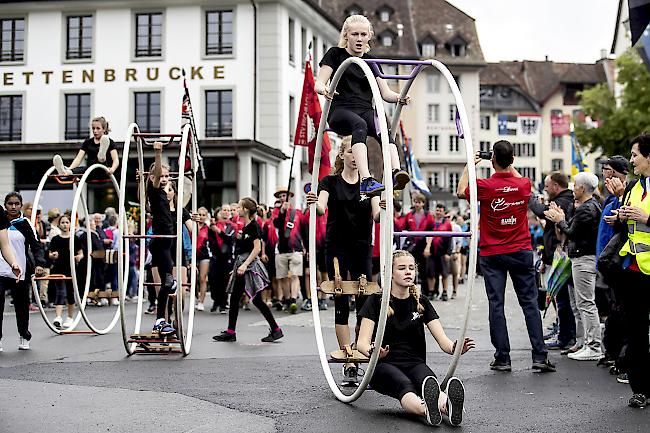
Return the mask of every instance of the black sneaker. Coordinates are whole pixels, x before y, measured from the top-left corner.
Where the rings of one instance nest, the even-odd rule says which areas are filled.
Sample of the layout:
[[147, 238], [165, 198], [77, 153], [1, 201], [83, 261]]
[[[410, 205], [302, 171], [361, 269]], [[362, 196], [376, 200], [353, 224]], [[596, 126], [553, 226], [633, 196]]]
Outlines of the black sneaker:
[[647, 400], [646, 396], [643, 394], [637, 393], [639, 394], [634, 394], [630, 399], [628, 404], [630, 407], [639, 408], [645, 408], [648, 403]]
[[218, 335], [213, 336], [212, 338], [214, 341], [221, 342], [236, 342], [237, 338], [236, 337], [236, 333], [230, 333], [226, 331], [224, 331]]
[[629, 384], [629, 380], [628, 375], [627, 373], [622, 373], [618, 375], [616, 379], [618, 383], [627, 384]]
[[440, 393], [440, 388], [439, 384], [434, 376], [427, 376], [422, 383], [421, 396], [425, 404], [425, 417], [428, 424], [433, 426], [440, 425], [442, 418], [438, 404], [438, 400]]
[[456, 376], [449, 379], [447, 384], [446, 393], [448, 397], [447, 404], [447, 410], [450, 424], [453, 426], [459, 426], [462, 421], [465, 389], [462, 383]]
[[274, 307], [277, 311], [281, 311], [285, 308], [284, 307], [281, 301], [277, 301], [276, 303], [275, 301]]
[[219, 313], [222, 314], [226, 314], [227, 312], [227, 311], [225, 307], [221, 306], [220, 308], [219, 306]]
[[262, 342], [273, 342], [283, 337], [284, 335], [281, 329], [278, 328], [278, 329], [274, 331], [272, 329], [269, 334], [269, 335], [261, 339]]
[[510, 362], [499, 361], [495, 359], [490, 364], [490, 369], [493, 370], [506, 372], [510, 372], [511, 370], [511, 366]]
[[399, 169], [395, 169], [392, 171], [393, 177], [393, 187], [394, 191], [402, 191], [410, 181], [410, 176], [406, 171]]
[[215, 303], [213, 303], [212, 308], [211, 306], [210, 312], [216, 312], [218, 308], [217, 304]]
[[149, 314], [149, 315], [157, 313], [156, 312], [156, 305], [152, 304], [151, 303], [145, 312], [145, 314]]
[[357, 379], [358, 375], [358, 368], [355, 366], [349, 366], [348, 368], [344, 367], [343, 374], [344, 377], [341, 383], [341, 387], [357, 387], [359, 384]]
[[532, 367], [533, 370], [537, 370], [540, 372], [556, 372], [556, 368], [554, 364], [552, 364], [547, 358], [543, 361], [533, 362]]
[[448, 299], [447, 293], [445, 292], [443, 293], [442, 294], [440, 298], [443, 301], [447, 301]]

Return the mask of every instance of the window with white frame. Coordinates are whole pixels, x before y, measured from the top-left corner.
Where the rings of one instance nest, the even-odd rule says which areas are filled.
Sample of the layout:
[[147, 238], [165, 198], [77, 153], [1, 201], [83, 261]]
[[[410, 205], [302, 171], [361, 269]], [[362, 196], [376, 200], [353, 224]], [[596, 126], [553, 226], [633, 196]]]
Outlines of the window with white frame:
[[492, 174], [491, 171], [492, 169], [489, 167], [479, 167], [479, 178], [484, 179], [490, 178]]
[[435, 123], [439, 122], [439, 114], [440, 108], [439, 104], [428, 104], [427, 109], [427, 121], [430, 122], [435, 122]]
[[491, 149], [491, 145], [490, 141], [480, 141], [479, 144], [479, 150], [482, 151], [490, 151]]
[[536, 177], [536, 168], [534, 167], [516, 167], [516, 170], [524, 177], [528, 178], [534, 183], [535, 183]]
[[554, 171], [558, 171], [562, 172], [563, 170], [563, 159], [552, 159], [551, 169]]
[[460, 177], [460, 173], [456, 172], [449, 172], [448, 177], [448, 187], [450, 192], [455, 193], [457, 189]]
[[456, 135], [450, 135], [449, 138], [449, 152], [452, 153], [457, 153], [460, 151], [459, 146], [459, 137]]
[[83, 15], [79, 16], [66, 16], [66, 59], [90, 59], [92, 55], [92, 47], [93, 19], [92, 15]]
[[449, 121], [451, 122], [455, 122], [456, 118], [456, 111], [457, 109], [455, 104], [450, 104], [449, 109]]
[[429, 36], [422, 40], [420, 46], [421, 56], [424, 58], [431, 58], [435, 57], [436, 53], [436, 41], [431, 37]]
[[0, 62], [9, 62], [24, 61], [24, 54], [25, 36], [24, 32], [25, 28], [25, 22], [24, 18], [5, 18], [0, 20], [0, 29], [1, 33], [0, 46]]
[[490, 115], [484, 115], [480, 116], [480, 129], [483, 130], [490, 130]]
[[440, 187], [440, 173], [436, 171], [432, 172], [431, 172], [429, 176], [429, 184], [434, 187]]
[[154, 12], [150, 13], [140, 13], [136, 14], [136, 36], [135, 57], [158, 57], [162, 56], [162, 37], [163, 15], [161, 12]]
[[90, 121], [90, 93], [81, 93], [77, 94], [65, 94], [65, 140], [79, 139], [83, 139], [87, 138], [89, 134], [89, 130], [88, 126]]
[[563, 137], [561, 136], [552, 136], [552, 143], [551, 150], [555, 152], [562, 152], [563, 150]]
[[289, 138], [290, 142], [293, 142], [294, 138], [295, 129], [296, 129], [295, 106], [295, 97], [291, 95], [289, 95], [289, 117], [288, 115], [289, 121]]
[[205, 106], [206, 124], [205, 137], [230, 137], [233, 133], [233, 99], [232, 90], [205, 90]]
[[0, 98], [0, 141], [20, 141], [22, 138], [22, 114], [23, 108], [21, 95], [2, 95]]
[[434, 135], [430, 134], [429, 136], [428, 134], [428, 150], [429, 152], [438, 153], [439, 151], [439, 135]]
[[427, 92], [430, 93], [439, 93], [440, 91], [440, 81], [441, 75], [437, 72], [433, 72], [428, 74], [427, 75]]
[[295, 62], [295, 23], [293, 19], [289, 17], [288, 24], [288, 55], [290, 64]]

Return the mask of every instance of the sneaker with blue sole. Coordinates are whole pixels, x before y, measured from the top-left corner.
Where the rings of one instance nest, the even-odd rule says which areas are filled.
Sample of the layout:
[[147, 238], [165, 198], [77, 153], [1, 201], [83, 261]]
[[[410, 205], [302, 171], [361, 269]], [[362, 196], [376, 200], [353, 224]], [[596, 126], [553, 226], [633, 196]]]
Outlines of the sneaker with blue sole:
[[385, 186], [377, 181], [373, 177], [369, 177], [364, 179], [360, 182], [360, 194], [369, 197], [377, 196], [381, 194], [381, 192], [385, 190]]
[[172, 335], [176, 333], [176, 330], [168, 323], [164, 320], [163, 320], [156, 322], [156, 323], [153, 328], [153, 332], [157, 333], [161, 336], [167, 336]]

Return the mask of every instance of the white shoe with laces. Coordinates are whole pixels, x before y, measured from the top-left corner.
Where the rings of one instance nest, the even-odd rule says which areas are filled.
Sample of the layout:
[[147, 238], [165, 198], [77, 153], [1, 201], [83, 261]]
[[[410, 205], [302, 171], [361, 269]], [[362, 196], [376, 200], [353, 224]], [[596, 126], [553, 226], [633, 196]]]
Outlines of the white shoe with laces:
[[596, 361], [603, 357], [603, 352], [599, 349], [595, 349], [587, 345], [585, 345], [580, 351], [567, 355], [569, 359], [580, 361]]
[[108, 306], [109, 304], [109, 303], [108, 299], [104, 298], [101, 298], [98, 305], [101, 306]]
[[116, 306], [120, 305], [119, 299], [117, 298], [112, 298], [111, 303], [112, 306]]
[[72, 326], [74, 322], [74, 319], [70, 317], [67, 317], [63, 323], [62, 325], [64, 328], [68, 328]]
[[100, 140], [98, 154], [97, 158], [100, 163], [104, 163], [106, 160], [107, 152], [110, 145], [110, 140], [108, 136], [103, 134]]
[[65, 175], [70, 174], [70, 170], [65, 167], [65, 166], [60, 155], [56, 154], [53, 158], [53, 164], [59, 175]]
[[199, 311], [203, 311], [205, 310], [204, 303], [200, 302], [198, 302], [196, 306], [196, 310]]
[[30, 350], [30, 345], [29, 341], [22, 337], [19, 338], [18, 350]]
[[61, 316], [56, 316], [53, 322], [52, 321], [53, 326], [59, 329], [61, 328], [62, 320]]

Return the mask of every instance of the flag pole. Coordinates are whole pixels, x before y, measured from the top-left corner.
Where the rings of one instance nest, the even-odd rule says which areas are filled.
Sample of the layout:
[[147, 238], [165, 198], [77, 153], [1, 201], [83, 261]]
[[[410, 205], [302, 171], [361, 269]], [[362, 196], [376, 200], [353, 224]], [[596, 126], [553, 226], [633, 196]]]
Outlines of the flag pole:
[[[290, 166], [289, 177], [287, 187], [286, 201], [289, 201], [291, 189], [292, 179], [292, 174], [295, 156], [296, 145], [294, 142], [293, 147], [291, 161]], [[305, 57], [305, 63], [311, 60], [311, 53], [312, 43], [310, 40], [307, 53]], [[297, 119], [299, 123], [301, 119]]]
[[205, 170], [202, 157], [200, 154], [198, 143], [198, 135], [196, 126], [191, 102], [191, 98], [189, 92], [186, 81], [186, 73], [183, 67], [182, 71], [184, 91], [188, 101], [189, 111], [189, 118], [191, 126], [192, 135], [193, 141], [193, 154], [197, 159], [199, 166], [202, 178], [204, 182], [204, 186], [205, 188], [206, 179]]

